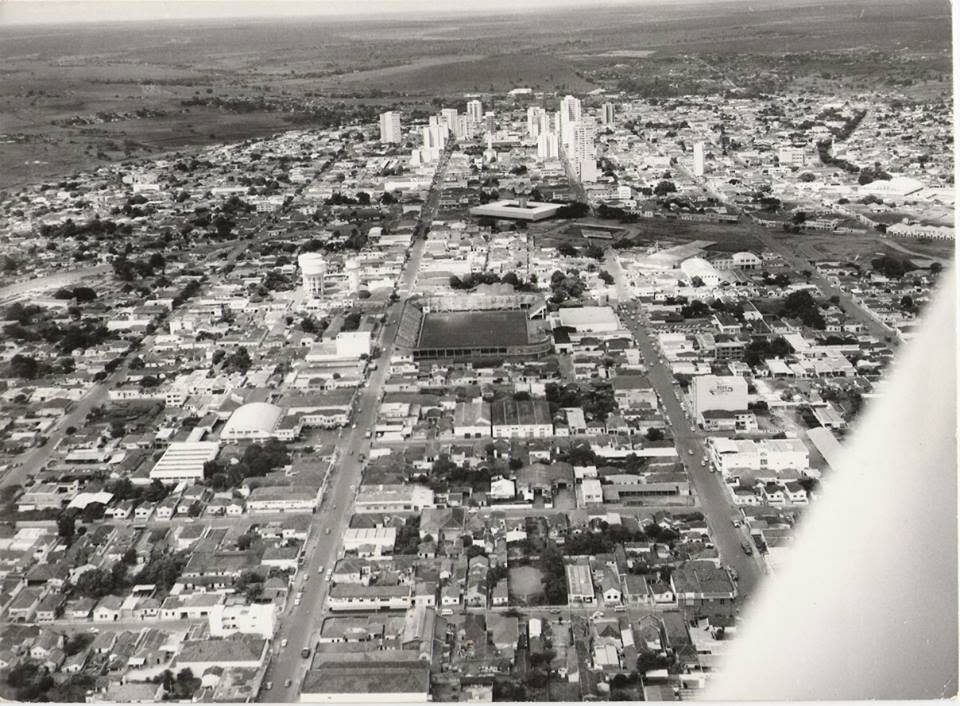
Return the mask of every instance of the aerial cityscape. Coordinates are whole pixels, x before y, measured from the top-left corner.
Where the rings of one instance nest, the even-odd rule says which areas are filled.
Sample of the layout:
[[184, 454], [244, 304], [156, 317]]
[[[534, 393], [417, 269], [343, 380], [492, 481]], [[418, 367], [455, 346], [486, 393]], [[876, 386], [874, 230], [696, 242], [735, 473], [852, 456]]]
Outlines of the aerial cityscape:
[[206, 21], [0, 26], [0, 697], [10, 700], [101, 703], [692, 700], [703, 695], [736, 637], [751, 596], [787, 563], [805, 515], [820, 499], [842, 446], [867, 407], [883, 399], [890, 370], [952, 266], [955, 234], [950, 4], [943, 2], [732, 2], [542, 8], [514, 14], [328, 19]]

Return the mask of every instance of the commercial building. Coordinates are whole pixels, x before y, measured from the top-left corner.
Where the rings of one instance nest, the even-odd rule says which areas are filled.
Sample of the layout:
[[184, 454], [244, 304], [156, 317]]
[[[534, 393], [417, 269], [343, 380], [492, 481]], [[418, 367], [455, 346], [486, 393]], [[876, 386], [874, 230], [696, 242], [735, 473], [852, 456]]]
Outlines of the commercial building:
[[454, 411], [454, 433], [456, 437], [470, 439], [487, 437], [491, 435], [492, 428], [491, 411], [490, 404], [478, 397], [466, 402], [458, 402]]
[[692, 384], [693, 413], [696, 420], [699, 424], [704, 425], [704, 413], [712, 411], [738, 412], [747, 410], [748, 400], [748, 386], [746, 380], [739, 376], [725, 376], [703, 375], [694, 377]]
[[388, 111], [380, 114], [380, 142], [385, 144], [392, 143], [400, 143], [402, 139], [400, 113], [395, 111]]
[[397, 527], [376, 527], [374, 528], [348, 528], [343, 535], [343, 549], [347, 552], [356, 552], [361, 558], [377, 558], [384, 556], [391, 555], [396, 541]]
[[267, 486], [255, 488], [247, 498], [247, 511], [253, 513], [312, 513], [318, 505], [320, 493], [316, 490], [308, 488], [283, 486]]
[[374, 513], [419, 512], [425, 508], [434, 507], [434, 494], [431, 489], [423, 486], [410, 484], [411, 485], [383, 485], [361, 486], [355, 501], [354, 509], [357, 514]]
[[203, 479], [204, 475], [204, 465], [216, 458], [220, 448], [220, 444], [216, 442], [202, 442], [173, 442], [169, 445], [160, 459], [150, 471], [150, 480], [158, 480], [164, 483], [179, 483], [184, 481], [191, 482]]
[[208, 669], [258, 668], [262, 666], [267, 654], [269, 643], [266, 639], [249, 636], [221, 639], [189, 640], [183, 643], [174, 663], [176, 673], [184, 669], [189, 669], [195, 674], [203, 675]]
[[534, 438], [553, 437], [554, 431], [549, 404], [546, 400], [525, 400], [503, 399], [495, 402], [491, 405], [492, 431], [494, 437], [508, 438], [513, 437]]
[[328, 606], [331, 611], [351, 611], [406, 610], [412, 606], [412, 587], [408, 585], [368, 585], [353, 583], [339, 583], [333, 585], [328, 594], [327, 601]]
[[568, 604], [595, 604], [595, 594], [590, 567], [585, 563], [568, 563], [565, 568], [567, 582]]
[[275, 603], [248, 603], [245, 597], [235, 596], [227, 596], [223, 602], [212, 607], [208, 615], [210, 635], [214, 637], [222, 637], [236, 633], [254, 635], [267, 639], [272, 639], [275, 632], [278, 607]]
[[713, 465], [725, 475], [730, 475], [739, 470], [769, 472], [776, 476], [780, 471], [789, 470], [805, 471], [809, 466], [809, 452], [805, 444], [800, 439], [768, 439], [757, 441], [746, 439], [732, 439], [724, 437], [708, 437], [708, 452]]

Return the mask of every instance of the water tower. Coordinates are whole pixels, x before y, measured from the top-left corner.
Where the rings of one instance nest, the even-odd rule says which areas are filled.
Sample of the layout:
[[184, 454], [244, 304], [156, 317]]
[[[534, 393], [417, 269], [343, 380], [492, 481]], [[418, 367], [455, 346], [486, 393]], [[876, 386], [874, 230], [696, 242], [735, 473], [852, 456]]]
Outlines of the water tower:
[[324, 279], [326, 271], [326, 262], [324, 256], [320, 253], [307, 253], [299, 255], [298, 262], [302, 272], [302, 282], [305, 296], [312, 299], [316, 299], [322, 297], [324, 290]]

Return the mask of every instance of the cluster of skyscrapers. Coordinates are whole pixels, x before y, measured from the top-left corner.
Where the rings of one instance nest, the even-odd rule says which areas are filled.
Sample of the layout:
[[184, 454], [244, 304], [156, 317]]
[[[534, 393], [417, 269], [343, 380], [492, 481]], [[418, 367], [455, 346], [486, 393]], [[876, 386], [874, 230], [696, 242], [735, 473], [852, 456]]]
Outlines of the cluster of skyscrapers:
[[[581, 181], [589, 182], [596, 181], [599, 175], [596, 158], [595, 141], [599, 125], [612, 126], [614, 122], [614, 104], [603, 103], [598, 118], [584, 113], [580, 99], [567, 94], [562, 100], [558, 110], [554, 113], [536, 105], [527, 109], [527, 135], [537, 141], [538, 159], [546, 161], [566, 158]], [[484, 112], [482, 101], [473, 99], [466, 102], [466, 114], [461, 115], [456, 108], [444, 108], [430, 118], [428, 126], [421, 128], [421, 146], [412, 149], [411, 163], [415, 165], [437, 161], [445, 148], [451, 134], [455, 139], [472, 139], [482, 131], [487, 135], [489, 153], [493, 153], [492, 139], [496, 129], [496, 115], [491, 111]], [[385, 143], [401, 143], [400, 113], [390, 111], [380, 115], [380, 142]]]

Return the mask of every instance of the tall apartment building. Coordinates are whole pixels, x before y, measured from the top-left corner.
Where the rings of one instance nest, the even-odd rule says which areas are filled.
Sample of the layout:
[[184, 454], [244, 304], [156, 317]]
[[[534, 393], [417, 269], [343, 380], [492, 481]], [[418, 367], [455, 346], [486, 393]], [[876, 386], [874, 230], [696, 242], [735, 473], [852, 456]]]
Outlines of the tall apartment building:
[[458, 110], [454, 108], [445, 108], [440, 111], [439, 117], [441, 124], [444, 124], [457, 140], [463, 136], [459, 132]]
[[400, 112], [388, 111], [380, 114], [380, 142], [385, 144], [392, 143], [400, 143], [402, 139], [401, 131]]
[[492, 111], [487, 111], [484, 116], [484, 121], [485, 131], [490, 134], [494, 133], [496, 130], [496, 122], [495, 113]]
[[530, 137], [537, 138], [548, 129], [548, 116], [545, 110], [540, 107], [534, 106], [527, 109], [527, 132]]
[[601, 117], [601, 121], [603, 125], [613, 126], [614, 122], [614, 105], [611, 103], [606, 103], [602, 105]]
[[478, 123], [482, 122], [484, 113], [483, 110], [482, 101], [473, 99], [467, 102], [466, 107], [466, 114], [469, 120], [474, 123]]
[[542, 161], [555, 160], [559, 158], [559, 139], [555, 132], [545, 131], [539, 134], [537, 143], [538, 153], [538, 159]]
[[693, 172], [695, 176], [703, 176], [705, 172], [705, 164], [704, 143], [701, 141], [694, 143], [693, 150]]
[[573, 130], [572, 162], [580, 180], [586, 182], [596, 181], [599, 175], [596, 163], [595, 141], [596, 129], [596, 124], [593, 120], [585, 119], [575, 123]]
[[581, 101], [574, 96], [568, 95], [562, 99], [559, 111], [558, 110], [557, 120], [559, 127], [559, 135], [561, 144], [564, 150], [572, 150], [575, 137], [574, 133], [577, 123], [581, 120], [582, 112]]

